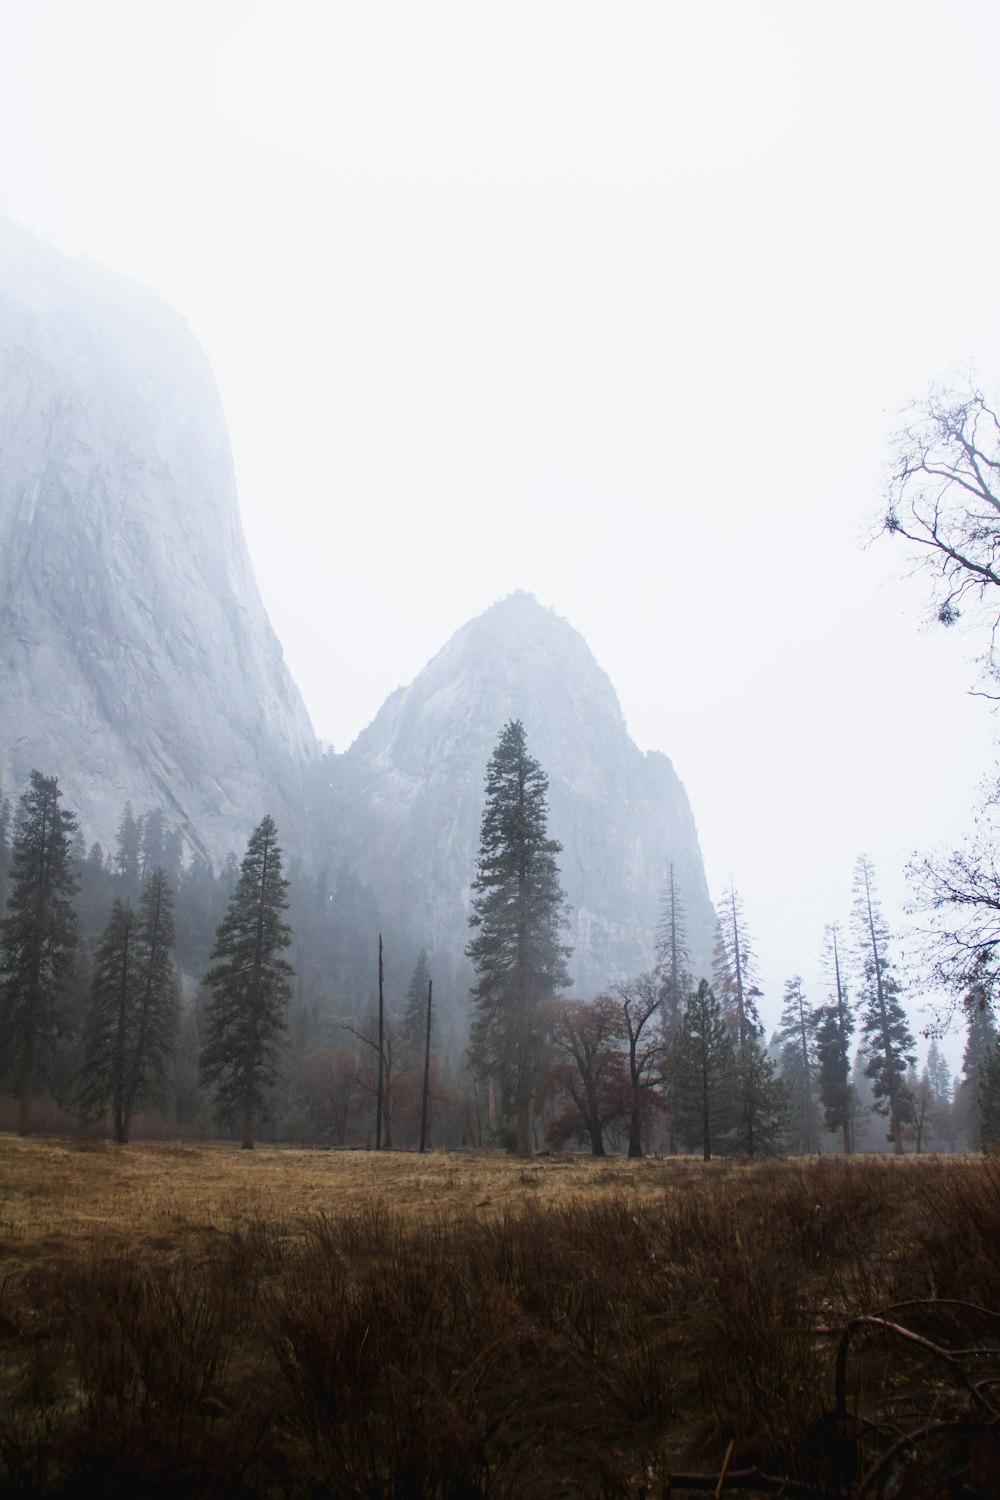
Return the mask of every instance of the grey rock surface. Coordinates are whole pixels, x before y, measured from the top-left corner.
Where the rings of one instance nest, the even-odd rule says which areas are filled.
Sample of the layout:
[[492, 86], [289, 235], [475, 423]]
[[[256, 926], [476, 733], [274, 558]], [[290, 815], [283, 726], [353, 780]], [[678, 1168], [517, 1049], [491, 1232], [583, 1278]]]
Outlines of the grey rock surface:
[[0, 786], [8, 793], [24, 785], [32, 767], [56, 775], [88, 838], [111, 842], [126, 799], [139, 811], [159, 805], [189, 843], [218, 863], [271, 811], [287, 843], [303, 823], [303, 779], [319, 754], [310, 721], [262, 605], [242, 532], [225, 421], [209, 365], [185, 324], [160, 297], [85, 260], [71, 259], [0, 220]]
[[559, 861], [568, 902], [574, 992], [582, 997], [652, 965], [659, 904], [671, 861], [686, 909], [692, 967], [707, 973], [715, 924], [689, 801], [667, 757], [640, 751], [629, 737], [613, 687], [576, 630], [528, 594], [513, 594], [461, 628], [409, 686], [394, 693], [346, 753], [323, 757], [261, 602], [242, 532], [223, 413], [208, 364], [183, 322], [158, 296], [86, 261], [69, 259], [0, 220], [0, 791], [18, 791], [33, 767], [57, 776], [87, 838], [112, 845], [126, 799], [138, 813], [154, 806], [218, 867], [268, 811], [275, 816], [286, 853], [364, 892], [348, 945], [374, 946], [373, 919], [384, 927], [389, 965], [402, 989], [421, 946], [430, 949], [439, 999], [451, 1008], [454, 1036], [462, 1032], [472, 974], [464, 955], [488, 760], [506, 721], [521, 718], [530, 750], [549, 776], [550, 832], [563, 846]]
[[462, 954], [469, 935], [470, 888], [477, 860], [487, 764], [503, 725], [512, 718], [523, 721], [528, 747], [549, 777], [549, 832], [563, 847], [557, 861], [570, 907], [567, 940], [573, 947], [574, 994], [588, 998], [612, 981], [653, 966], [656, 925], [670, 862], [684, 901], [694, 971], [708, 973], [716, 920], [707, 890], [696, 830], [686, 793], [666, 755], [641, 752], [631, 740], [613, 687], [578, 631], [527, 593], [514, 593], [462, 627], [409, 686], [395, 692], [334, 768], [344, 852], [351, 867], [377, 895], [389, 942], [409, 952], [427, 946], [437, 975], [458, 993], [467, 989], [472, 975]]

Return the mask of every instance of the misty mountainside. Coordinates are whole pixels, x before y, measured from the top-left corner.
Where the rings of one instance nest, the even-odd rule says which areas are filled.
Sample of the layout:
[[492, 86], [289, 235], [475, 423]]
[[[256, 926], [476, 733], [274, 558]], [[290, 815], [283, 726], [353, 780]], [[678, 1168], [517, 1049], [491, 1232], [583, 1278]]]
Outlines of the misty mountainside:
[[158, 805], [194, 848], [218, 863], [244, 840], [264, 811], [272, 811], [289, 841], [304, 824], [303, 781], [319, 755], [310, 720], [263, 607], [242, 532], [227, 431], [211, 368], [185, 324], [159, 296], [86, 260], [69, 258], [0, 220], [0, 787], [8, 793], [23, 786], [32, 767], [59, 776], [67, 804], [77, 810], [86, 837], [111, 843], [126, 799], [138, 810]]
[[666, 755], [641, 752], [629, 737], [613, 687], [576, 630], [528, 594], [514, 593], [462, 627], [407, 688], [394, 692], [346, 753], [323, 755], [263, 607], [242, 532], [227, 432], [210, 366], [183, 322], [159, 296], [86, 260], [70, 259], [0, 220], [0, 792], [19, 793], [33, 768], [57, 777], [85, 837], [112, 849], [125, 801], [139, 814], [156, 807], [218, 871], [267, 812], [275, 817], [290, 874], [302, 988], [332, 1014], [369, 1003], [379, 927], [386, 937], [387, 971], [399, 1000], [420, 949], [426, 946], [453, 1037], [462, 1036], [472, 971], [464, 955], [488, 761], [507, 720], [522, 719], [529, 749], [549, 777], [549, 824], [570, 909], [567, 933], [576, 993], [585, 998], [613, 980], [652, 966], [659, 905], [671, 862], [686, 911], [692, 968], [707, 973], [715, 928], [688, 798]]
[[549, 778], [549, 834], [564, 846], [557, 860], [570, 907], [567, 934], [575, 994], [588, 998], [610, 982], [652, 966], [659, 908], [671, 861], [686, 911], [689, 947], [695, 973], [708, 972], [715, 928], [693, 816], [683, 787], [665, 754], [640, 752], [628, 733], [614, 689], [579, 632], [528, 593], [514, 593], [462, 627], [412, 682], [389, 697], [367, 729], [331, 767], [342, 853], [348, 867], [373, 893], [392, 950], [411, 956], [426, 946], [435, 972], [456, 994], [466, 992], [473, 974], [464, 956], [485, 793], [485, 772], [500, 731], [510, 718], [523, 721], [528, 747]]

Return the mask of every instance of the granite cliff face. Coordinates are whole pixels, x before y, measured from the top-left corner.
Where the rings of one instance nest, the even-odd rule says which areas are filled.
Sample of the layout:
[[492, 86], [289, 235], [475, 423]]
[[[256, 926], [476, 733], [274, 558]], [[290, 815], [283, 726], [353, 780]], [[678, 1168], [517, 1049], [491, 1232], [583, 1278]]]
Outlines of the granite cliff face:
[[303, 823], [303, 780], [318, 753], [310, 721], [263, 608], [242, 533], [225, 421], [208, 364], [183, 322], [159, 297], [84, 260], [71, 260], [0, 221], [0, 785], [6, 793], [23, 786], [32, 767], [57, 776], [88, 838], [112, 839], [126, 798], [139, 810], [158, 805], [194, 847], [220, 862], [270, 810], [289, 843]]
[[[471, 971], [464, 955], [488, 760], [504, 723], [518, 717], [549, 780], [550, 833], [564, 845], [559, 861], [571, 917], [572, 971], [581, 997], [652, 964], [659, 902], [671, 861], [684, 899], [694, 971], [707, 971], [715, 923], [687, 796], [666, 756], [640, 752], [629, 738], [613, 688], [583, 640], [566, 622], [525, 594], [511, 595], [463, 627], [410, 685], [394, 694], [346, 754], [320, 759], [310, 722], [262, 606], [242, 533], [223, 415], [208, 365], [182, 321], [156, 296], [87, 262], [68, 259], [0, 221], [0, 790], [18, 790], [33, 767], [57, 775], [87, 839], [111, 843], [126, 799], [139, 811], [155, 806], [218, 866], [268, 810], [275, 814], [287, 854], [336, 881], [320, 925], [339, 924], [345, 983], [368, 994], [368, 959], [381, 923], [399, 988], [421, 946], [431, 951], [437, 993], [457, 1038], [463, 1029]], [[322, 963], [315, 984], [328, 987], [330, 964]]]
[[567, 622], [526, 594], [517, 592], [462, 627], [409, 686], [394, 693], [334, 768], [344, 854], [350, 867], [376, 895], [386, 929], [405, 950], [431, 949], [435, 972], [459, 992], [467, 988], [469, 973], [462, 953], [469, 934], [470, 885], [477, 857], [486, 767], [502, 726], [513, 717], [523, 721], [529, 749], [549, 777], [549, 831], [564, 846], [558, 860], [571, 911], [569, 932], [576, 995], [591, 996], [610, 981], [652, 966], [659, 904], [671, 860], [686, 908], [689, 942], [695, 972], [708, 972], [715, 923], [688, 798], [666, 755], [641, 752], [629, 737], [613, 687], [582, 638]]

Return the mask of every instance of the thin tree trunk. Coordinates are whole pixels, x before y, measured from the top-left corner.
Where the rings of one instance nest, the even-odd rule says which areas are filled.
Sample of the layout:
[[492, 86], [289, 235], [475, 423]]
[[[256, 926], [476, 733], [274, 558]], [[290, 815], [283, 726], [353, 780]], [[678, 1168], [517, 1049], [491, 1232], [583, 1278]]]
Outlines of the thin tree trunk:
[[380, 1151], [382, 1144], [382, 1129], [384, 1094], [384, 980], [382, 935], [379, 934], [378, 981], [378, 1061], [377, 1094], [376, 1137], [375, 1149]]
[[894, 1154], [905, 1154], [899, 1126], [895, 1065], [889, 1042], [889, 1027], [885, 1003], [880, 964], [871, 904], [867, 867], [865, 873], [866, 898], [874, 962], [877, 994], [882, 1032], [883, 1051], [886, 1065], [886, 1076], [890, 1107], [890, 1127], [893, 1139]]
[[19, 1093], [18, 1118], [18, 1136], [27, 1136], [32, 1133], [33, 1123], [33, 1094], [32, 1089], [35, 1064], [37, 1031], [34, 1022], [30, 1022], [26, 1029], [23, 1061]]
[[113, 1054], [113, 1089], [112, 1100], [113, 1140], [119, 1144], [127, 1143], [127, 1130], [125, 1120], [125, 1099], [126, 1041], [128, 1026], [128, 1012], [131, 938], [132, 934], [132, 910], [126, 906], [118, 1002], [118, 1029], [116, 1043]]
[[[845, 1060], [847, 1055], [844, 1014], [844, 1005], [835, 926], [832, 931], [838, 1008], [838, 1019], [841, 1053]], [[852, 1084], [848, 1077], [847, 1087], [848, 1091], [843, 1102], [843, 1148], [845, 1154], [853, 1154], [853, 1135], [850, 1116], [853, 1107], [851, 1095]]]
[[420, 1141], [419, 1150], [422, 1154], [426, 1147], [428, 1112], [429, 1102], [429, 1075], [431, 1036], [432, 1008], [432, 980], [428, 980], [424, 1068], [421, 1111]]
[[641, 1158], [643, 1154], [641, 1134], [641, 1113], [638, 1072], [636, 1062], [636, 1052], [637, 1038], [630, 1038], [630, 1111], [628, 1157], [632, 1159]]
[[532, 1125], [532, 1094], [530, 1073], [523, 1066], [519, 1071], [517, 1087], [516, 1146], [516, 1155], [521, 1158], [530, 1158], [534, 1155]]
[[703, 1133], [703, 1159], [706, 1163], [711, 1160], [710, 1132], [710, 1115], [708, 1077], [708, 1061], [707, 1048], [703, 1039], [702, 1046], [702, 1111]]
[[806, 1152], [812, 1154], [818, 1152], [818, 1144], [815, 1138], [815, 1120], [812, 1089], [812, 1070], [809, 1053], [804, 1004], [800, 986], [799, 993], [799, 1012], [803, 1075], [805, 1084], [806, 1120]]
[[731, 881], [731, 901], [733, 928], [734, 954], [737, 989], [739, 1046], [742, 1053], [745, 1047], [747, 1026], [745, 1011], [745, 1000], [742, 975], [742, 961], [739, 942], [739, 937], [734, 888]]
[[253, 1106], [249, 1106], [244, 1113], [243, 1127], [242, 1150], [253, 1150], [255, 1145], [255, 1111]]

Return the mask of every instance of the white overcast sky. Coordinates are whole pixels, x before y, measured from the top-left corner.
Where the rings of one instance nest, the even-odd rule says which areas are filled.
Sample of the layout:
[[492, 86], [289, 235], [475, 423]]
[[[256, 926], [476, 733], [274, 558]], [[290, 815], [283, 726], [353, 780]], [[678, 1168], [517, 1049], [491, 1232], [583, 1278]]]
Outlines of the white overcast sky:
[[236, 0], [0, 0], [0, 213], [163, 292], [188, 321], [213, 364], [229, 422], [245, 527], [267, 607], [319, 734], [345, 749], [392, 689], [410, 679], [461, 623], [516, 587], [529, 589], [580, 629], [616, 686], [634, 739], [671, 755], [692, 799], [713, 896], [734, 877], [756, 941], [772, 1021], [785, 977], [801, 971], [813, 999], [823, 923], [848, 918], [853, 861], [862, 849], [874, 858], [889, 923], [902, 930], [907, 855], [959, 840], [994, 750], [995, 719], [973, 697], [975, 640], [926, 629], [926, 589], [901, 579], [892, 544], [865, 545], [878, 515], [887, 441], [902, 408], [939, 380], [970, 371], [993, 392], [1000, 372], [998, 149], [1000, 8], [993, 3], [493, 3], [258, 3]]

